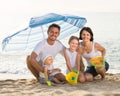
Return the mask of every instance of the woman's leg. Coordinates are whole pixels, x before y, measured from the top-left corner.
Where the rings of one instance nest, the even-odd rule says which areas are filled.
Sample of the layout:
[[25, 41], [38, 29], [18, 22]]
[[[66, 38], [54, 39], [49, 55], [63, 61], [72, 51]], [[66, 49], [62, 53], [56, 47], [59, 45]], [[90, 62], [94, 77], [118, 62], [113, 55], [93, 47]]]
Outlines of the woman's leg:
[[96, 72], [101, 75], [102, 78], [100, 79], [104, 80], [105, 78], [105, 74], [106, 70], [104, 66], [103, 68], [98, 68], [97, 67]]
[[105, 74], [108, 69], [109, 69], [109, 65], [106, 61], [105, 63], [105, 67], [100, 68], [96, 68], [96, 72], [101, 75], [102, 78], [100, 79], [104, 80], [105, 78]]
[[90, 66], [88, 66], [85, 72], [85, 77], [86, 81], [93, 81], [94, 80], [94, 76], [97, 76], [98, 75], [94, 67], [92, 66], [88, 67]]
[[94, 80], [94, 78], [92, 74], [90, 73], [85, 73], [85, 77], [86, 81], [89, 81], [90, 82]]
[[65, 74], [59, 73], [58, 72], [55, 76], [55, 79], [56, 77], [59, 81], [63, 82], [61, 81], [66, 81], [66, 79], [64, 75]]
[[79, 75], [78, 80], [80, 83], [84, 83], [86, 80], [85, 81], [85, 77], [84, 73], [81, 72]]

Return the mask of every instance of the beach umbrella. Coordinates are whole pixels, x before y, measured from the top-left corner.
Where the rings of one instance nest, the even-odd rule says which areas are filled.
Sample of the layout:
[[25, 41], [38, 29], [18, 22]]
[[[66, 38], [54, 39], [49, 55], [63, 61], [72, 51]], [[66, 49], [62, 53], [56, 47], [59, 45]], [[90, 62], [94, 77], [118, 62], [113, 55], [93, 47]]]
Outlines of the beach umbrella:
[[39, 17], [35, 17], [31, 18], [30, 23], [29, 21], [29, 25], [28, 27], [13, 34], [3, 39], [2, 46], [2, 50], [5, 51], [15, 51], [20, 50], [33, 49], [38, 42], [46, 38], [47, 38], [47, 30], [49, 26], [50, 25], [54, 23], [59, 25], [61, 27], [61, 31], [59, 32], [61, 32], [59, 38], [58, 38], [59, 40], [64, 38], [76, 32], [79, 32], [80, 28], [82, 28], [85, 24], [87, 22], [86, 18], [81, 17], [77, 16], [69, 15], [61, 15], [53, 13], [50, 13]]

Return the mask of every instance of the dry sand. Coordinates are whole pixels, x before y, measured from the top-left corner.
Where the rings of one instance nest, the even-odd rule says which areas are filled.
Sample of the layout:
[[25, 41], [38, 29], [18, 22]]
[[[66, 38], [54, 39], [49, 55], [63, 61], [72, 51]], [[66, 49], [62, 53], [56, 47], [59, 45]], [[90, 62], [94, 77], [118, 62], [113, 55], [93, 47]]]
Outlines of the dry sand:
[[72, 85], [66, 84], [61, 85], [59, 84], [55, 86], [48, 86], [44, 84], [41, 84], [34, 79], [19, 79], [13, 80], [15, 79], [10, 79], [0, 80], [0, 96], [120, 96], [120, 74], [106, 74], [106, 79], [104, 81], [100, 80], [99, 76], [92, 82], [87, 82], [82, 84], [80, 83], [76, 85]]

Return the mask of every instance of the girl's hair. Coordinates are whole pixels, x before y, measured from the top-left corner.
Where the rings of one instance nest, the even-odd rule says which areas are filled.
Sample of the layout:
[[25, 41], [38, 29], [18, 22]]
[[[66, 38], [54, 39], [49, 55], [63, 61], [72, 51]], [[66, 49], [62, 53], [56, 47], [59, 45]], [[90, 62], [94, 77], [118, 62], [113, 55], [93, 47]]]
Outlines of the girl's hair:
[[90, 41], [93, 41], [94, 40], [93, 36], [93, 32], [92, 32], [91, 28], [87, 27], [83, 27], [80, 32], [79, 37], [80, 40], [82, 40], [81, 34], [82, 36], [83, 31], [88, 31], [86, 32], [90, 33], [91, 37]]
[[69, 39], [68, 43], [69, 45], [71, 41], [75, 39], [79, 42], [79, 38], [75, 36], [71, 36]]

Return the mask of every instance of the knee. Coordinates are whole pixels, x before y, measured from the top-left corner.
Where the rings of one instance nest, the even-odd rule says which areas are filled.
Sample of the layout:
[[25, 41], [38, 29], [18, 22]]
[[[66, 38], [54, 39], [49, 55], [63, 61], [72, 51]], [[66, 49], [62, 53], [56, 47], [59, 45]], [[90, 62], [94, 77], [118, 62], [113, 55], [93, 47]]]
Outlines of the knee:
[[104, 68], [99, 68], [101, 69], [96, 69], [96, 71], [98, 74], [101, 73], [105, 73], [106, 71], [106, 69]]
[[26, 59], [26, 63], [28, 67], [29, 67], [31, 63], [30, 62], [30, 56], [28, 55]]
[[89, 74], [85, 75], [86, 81], [91, 81], [89, 82], [93, 81], [93, 76], [91, 74], [87, 75]]
[[85, 78], [81, 77], [83, 78], [79, 78], [79, 82], [82, 83], [84, 83], [86, 81]]
[[55, 75], [55, 79], [56, 78], [61, 81], [66, 81], [65, 76], [61, 73], [59, 73]]

